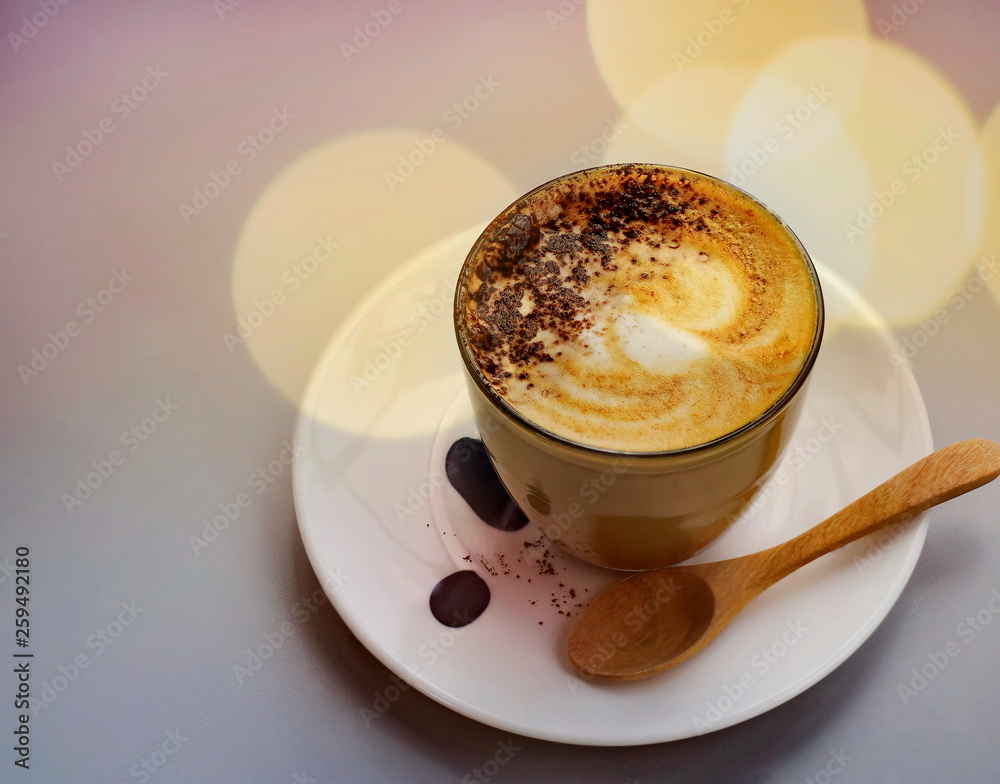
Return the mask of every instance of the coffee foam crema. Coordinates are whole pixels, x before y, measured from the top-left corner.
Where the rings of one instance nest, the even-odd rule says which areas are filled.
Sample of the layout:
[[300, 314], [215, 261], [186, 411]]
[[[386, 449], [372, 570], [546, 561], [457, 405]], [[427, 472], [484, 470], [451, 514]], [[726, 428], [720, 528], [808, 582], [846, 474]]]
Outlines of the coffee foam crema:
[[459, 290], [459, 330], [481, 374], [491, 388], [527, 420], [565, 439], [589, 446], [632, 452], [657, 452], [693, 446], [716, 439], [758, 418], [794, 383], [809, 354], [817, 328], [817, 294], [804, 252], [789, 231], [759, 204], [722, 183], [690, 172], [651, 166], [623, 165], [576, 173], [529, 194], [492, 223], [463, 269]]

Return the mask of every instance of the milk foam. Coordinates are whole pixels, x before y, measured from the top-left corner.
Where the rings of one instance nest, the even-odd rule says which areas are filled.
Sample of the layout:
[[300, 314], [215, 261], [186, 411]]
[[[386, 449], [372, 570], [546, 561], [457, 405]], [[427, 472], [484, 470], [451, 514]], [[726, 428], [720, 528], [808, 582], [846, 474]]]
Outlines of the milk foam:
[[640, 313], [624, 312], [613, 323], [614, 336], [626, 357], [648, 370], [662, 373], [677, 372], [695, 360], [706, 358], [710, 352], [709, 344], [696, 334], [672, 325], [666, 320]]
[[705, 443], [749, 423], [773, 405], [795, 380], [812, 346], [819, 307], [808, 265], [796, 241], [773, 216], [743, 196], [709, 179], [671, 169], [622, 166], [569, 177], [552, 189], [537, 191], [493, 222], [478, 255], [468, 261], [461, 282], [464, 324], [472, 354], [489, 385], [524, 417], [546, 430], [585, 445], [634, 452], [664, 451]]

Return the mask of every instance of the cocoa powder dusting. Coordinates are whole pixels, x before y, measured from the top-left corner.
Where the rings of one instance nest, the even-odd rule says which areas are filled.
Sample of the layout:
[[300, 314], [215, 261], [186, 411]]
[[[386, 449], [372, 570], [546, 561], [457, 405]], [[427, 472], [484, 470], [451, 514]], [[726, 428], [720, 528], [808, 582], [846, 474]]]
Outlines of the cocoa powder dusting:
[[617, 271], [620, 252], [638, 239], [658, 248], [662, 239], [681, 232], [711, 231], [704, 219], [704, 201], [686, 177], [650, 176], [625, 165], [616, 171], [558, 195], [555, 210], [552, 202], [520, 207], [523, 211], [536, 207], [538, 214], [520, 211], [501, 221], [481, 251], [466, 282], [469, 304], [466, 310], [466, 330], [479, 367], [501, 394], [507, 393], [505, 382], [512, 370], [520, 379], [532, 366], [554, 361], [538, 333], [544, 330], [557, 341], [548, 340], [549, 347], [571, 341], [593, 325], [584, 291], [592, 283], [588, 267]]

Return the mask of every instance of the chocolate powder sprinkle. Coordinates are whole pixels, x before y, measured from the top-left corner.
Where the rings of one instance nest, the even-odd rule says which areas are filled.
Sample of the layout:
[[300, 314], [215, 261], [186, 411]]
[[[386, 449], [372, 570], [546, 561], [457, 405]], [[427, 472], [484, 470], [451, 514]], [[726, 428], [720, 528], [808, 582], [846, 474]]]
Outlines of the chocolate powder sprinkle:
[[[619, 175], [592, 181], [589, 185], [563, 194], [562, 206], [550, 217], [518, 211], [499, 222], [491, 238], [483, 247], [468, 284], [471, 306], [467, 313], [467, 331], [479, 365], [502, 394], [506, 392], [504, 381], [513, 365], [518, 371], [553, 359], [537, 336], [542, 329], [557, 338], [556, 343], [570, 341], [593, 325], [584, 292], [591, 280], [585, 261], [609, 271], [617, 270], [616, 255], [638, 238], [659, 247], [659, 241], [668, 230], [712, 232], [704, 217], [705, 210], [692, 205], [705, 203], [686, 177], [664, 179], [643, 174], [636, 176], [628, 166], [623, 166]], [[676, 239], [667, 244], [676, 248]]]

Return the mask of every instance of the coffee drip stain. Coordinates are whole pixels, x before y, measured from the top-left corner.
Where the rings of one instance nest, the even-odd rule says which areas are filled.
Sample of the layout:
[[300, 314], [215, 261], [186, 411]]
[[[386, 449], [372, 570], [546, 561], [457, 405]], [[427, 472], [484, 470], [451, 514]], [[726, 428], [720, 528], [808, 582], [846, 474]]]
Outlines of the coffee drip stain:
[[490, 603], [491, 595], [488, 585], [475, 571], [463, 570], [451, 574], [439, 581], [432, 590], [429, 601], [431, 613], [443, 625], [453, 628], [464, 627], [478, 618], [485, 610]]
[[446, 474], [451, 484], [481, 520], [492, 527], [507, 532], [519, 530], [527, 525], [528, 519], [509, 496], [490, 460], [482, 441], [466, 437], [458, 440], [449, 448], [445, 462]]
[[[465, 437], [453, 443], [445, 458], [446, 475], [452, 485], [482, 522], [500, 531], [513, 532], [526, 527], [528, 519], [508, 494], [493, 466], [481, 440]], [[454, 628], [468, 625], [484, 612], [490, 601], [490, 588], [476, 571], [462, 570], [445, 577], [433, 589], [430, 599], [430, 609], [435, 618], [443, 624]], [[566, 571], [562, 556], [548, 547], [541, 536], [532, 541], [524, 540], [519, 552], [509, 556], [499, 551], [492, 554], [465, 555], [464, 560], [471, 564], [476, 560], [492, 578], [522, 579], [522, 568], [528, 567], [525, 583], [532, 583], [531, 574], [545, 578], [554, 577]], [[557, 589], [551, 592], [547, 603], [560, 615], [570, 617], [577, 614], [585, 605], [575, 589], [560, 582]], [[531, 607], [543, 601], [540, 594], [527, 602]]]

